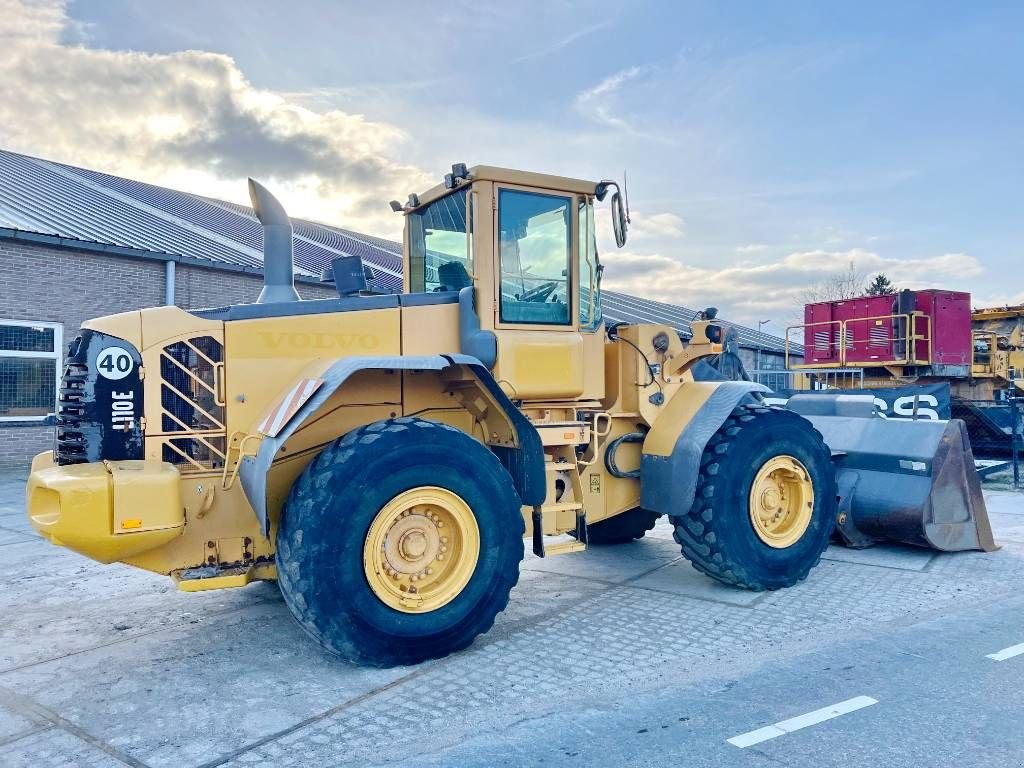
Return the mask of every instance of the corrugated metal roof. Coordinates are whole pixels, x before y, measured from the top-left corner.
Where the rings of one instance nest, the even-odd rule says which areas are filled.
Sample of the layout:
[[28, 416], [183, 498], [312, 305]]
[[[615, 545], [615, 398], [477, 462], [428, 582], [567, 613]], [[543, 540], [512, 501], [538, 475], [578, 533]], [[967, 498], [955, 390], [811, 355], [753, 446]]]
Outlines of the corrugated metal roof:
[[[250, 207], [172, 190], [94, 171], [0, 150], [0, 227], [193, 259], [216, 265], [254, 269], [262, 268], [262, 230]], [[302, 219], [293, 219], [296, 274], [317, 279], [337, 254], [359, 255], [374, 274], [376, 290], [395, 292], [402, 290], [400, 243]], [[670, 325], [687, 338], [690, 334], [689, 322], [698, 315], [694, 310], [608, 290], [603, 295], [605, 316], [609, 322], [655, 322]], [[741, 346], [783, 352], [783, 339], [724, 321], [737, 329]]]

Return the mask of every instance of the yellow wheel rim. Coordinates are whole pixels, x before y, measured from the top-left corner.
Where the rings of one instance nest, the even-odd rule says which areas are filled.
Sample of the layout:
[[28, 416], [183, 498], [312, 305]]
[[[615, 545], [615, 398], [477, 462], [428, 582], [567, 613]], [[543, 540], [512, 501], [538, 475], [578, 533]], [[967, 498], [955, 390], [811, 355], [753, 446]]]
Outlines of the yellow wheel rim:
[[779, 455], [764, 463], [755, 475], [751, 488], [749, 500], [749, 513], [754, 530], [763, 543], [774, 548], [787, 548], [800, 539], [810, 524], [814, 502], [814, 489], [808, 472], [801, 462], [789, 455]]
[[438, 609], [453, 600], [467, 586], [479, 559], [480, 537], [478, 525], [471, 509], [459, 495], [441, 487], [423, 486], [400, 493], [380, 510], [371, 524], [364, 545], [364, 571], [370, 587], [376, 596], [389, 607], [405, 613], [424, 613]]

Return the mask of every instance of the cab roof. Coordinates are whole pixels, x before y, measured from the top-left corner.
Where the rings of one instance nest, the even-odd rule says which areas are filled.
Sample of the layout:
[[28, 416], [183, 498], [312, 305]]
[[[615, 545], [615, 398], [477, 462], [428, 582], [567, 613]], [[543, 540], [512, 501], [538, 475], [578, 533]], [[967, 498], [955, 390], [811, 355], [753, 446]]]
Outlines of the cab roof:
[[[485, 165], [480, 165], [469, 168], [470, 181], [488, 181], [534, 187], [578, 194], [591, 195], [595, 193], [597, 182]], [[441, 183], [418, 195], [421, 207], [453, 191]]]

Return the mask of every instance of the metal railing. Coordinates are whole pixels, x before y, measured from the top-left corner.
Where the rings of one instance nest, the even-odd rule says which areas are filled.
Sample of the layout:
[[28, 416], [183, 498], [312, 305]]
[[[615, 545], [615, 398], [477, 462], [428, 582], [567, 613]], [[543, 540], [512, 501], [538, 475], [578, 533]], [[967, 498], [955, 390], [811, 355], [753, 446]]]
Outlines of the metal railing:
[[989, 376], [995, 374], [995, 357], [997, 350], [998, 338], [996, 332], [981, 330], [972, 330], [972, 375]]
[[1024, 398], [1012, 397], [1007, 399], [1009, 400], [1011, 411], [1011, 417], [1013, 426], [1011, 432], [1011, 452], [1013, 468], [1013, 481], [1015, 490], [1020, 488], [1020, 469], [1019, 465], [1020, 445], [1021, 439], [1024, 434], [1024, 425], [1021, 424], [1021, 416], [1020, 403]]
[[[851, 364], [881, 366], [930, 365], [932, 358], [932, 333], [930, 316], [917, 311], [910, 313], [881, 315], [868, 317], [814, 322], [788, 326], [786, 330], [785, 343], [786, 367], [791, 370], [833, 368], [844, 368]], [[803, 362], [790, 362], [791, 347], [794, 343], [803, 347]], [[860, 324], [868, 325], [864, 334], [856, 335], [850, 331]], [[800, 340], [792, 339], [792, 331], [800, 331]], [[879, 354], [872, 354], [876, 349]]]
[[864, 370], [860, 368], [829, 368], [810, 372], [801, 370], [771, 369], [756, 369], [748, 372], [752, 381], [765, 385], [773, 391], [816, 391], [836, 389], [862, 389], [864, 385]]
[[[978, 399], [952, 398], [952, 417], [962, 419], [967, 425], [975, 458], [991, 464], [986, 469], [986, 476], [1012, 467], [1014, 488], [1021, 488], [1021, 457], [1024, 452], [1024, 398], [1008, 396], [1005, 391], [998, 391], [995, 399]], [[991, 466], [995, 460], [1002, 460], [1002, 464]]]

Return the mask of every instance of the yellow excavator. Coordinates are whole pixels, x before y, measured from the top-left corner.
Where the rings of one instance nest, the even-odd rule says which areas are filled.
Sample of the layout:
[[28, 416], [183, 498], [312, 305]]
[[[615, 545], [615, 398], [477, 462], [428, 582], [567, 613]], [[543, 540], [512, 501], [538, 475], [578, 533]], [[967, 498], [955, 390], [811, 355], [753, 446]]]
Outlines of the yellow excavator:
[[708, 310], [685, 345], [673, 328], [656, 324], [604, 326], [601, 307], [602, 266], [595, 241], [595, 206], [608, 199], [617, 245], [625, 244], [629, 214], [617, 184], [457, 163], [438, 186], [391, 207], [404, 217], [404, 291], [399, 296], [369, 293], [358, 258], [340, 256], [330, 268], [339, 298], [301, 301], [294, 290], [291, 223], [282, 207], [262, 186], [250, 180], [250, 196], [264, 235], [265, 286], [257, 302], [212, 309], [153, 308], [89, 320], [71, 346], [61, 388], [55, 449], [36, 456], [27, 486], [27, 510], [34, 528], [49, 540], [103, 562], [122, 562], [171, 577], [183, 591], [238, 587], [257, 579], [277, 580], [289, 609], [308, 633], [331, 652], [373, 666], [413, 663], [462, 649], [491, 627], [517, 581], [526, 538], [541, 558], [639, 539], [665, 514], [683, 553], [698, 570], [729, 585], [756, 590], [787, 588], [808, 576], [836, 530], [862, 528], [867, 539], [885, 537], [877, 518], [898, 514], [901, 540], [949, 549], [988, 548], [991, 539], [973, 467], [949, 444], [925, 457], [907, 427], [901, 448], [864, 449], [865, 440], [889, 441], [883, 425], [850, 394], [777, 408], [764, 404], [761, 385], [693, 376], [695, 363], [721, 352], [723, 330]]

